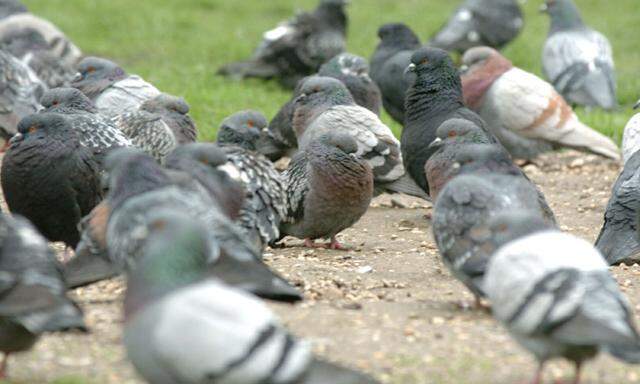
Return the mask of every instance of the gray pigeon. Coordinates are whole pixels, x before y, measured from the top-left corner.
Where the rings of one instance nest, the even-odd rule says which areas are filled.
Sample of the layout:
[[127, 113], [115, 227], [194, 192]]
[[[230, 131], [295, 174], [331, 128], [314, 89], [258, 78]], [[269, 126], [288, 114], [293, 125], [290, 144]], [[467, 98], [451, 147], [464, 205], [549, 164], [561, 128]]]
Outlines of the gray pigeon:
[[320, 3], [313, 13], [301, 13], [292, 19], [282, 23], [272, 30], [266, 32], [261, 43], [250, 60], [227, 64], [218, 70], [218, 74], [239, 78], [253, 77], [264, 78], [277, 78], [286, 86], [293, 88], [302, 77], [315, 73], [322, 64], [344, 51], [346, 44], [347, 17], [344, 10], [347, 0], [320, 0]]
[[475, 296], [478, 303], [480, 298], [484, 296], [482, 281], [487, 263], [492, 256], [498, 245], [492, 244], [492, 233], [489, 229], [489, 220], [493, 217], [504, 213], [516, 211], [529, 211], [536, 215], [537, 219], [553, 225], [555, 220], [548, 206], [534, 185], [524, 177], [509, 172], [509, 167], [504, 165], [498, 168], [500, 149], [489, 145], [467, 145], [468, 149], [457, 157], [460, 175], [448, 182], [440, 193], [434, 207], [433, 220], [433, 232], [436, 243], [444, 262], [456, 278], [463, 282]]
[[69, 86], [70, 82], [74, 79], [76, 72], [74, 67], [61, 60], [59, 56], [54, 53], [44, 37], [38, 30], [27, 28], [5, 34], [0, 41], [1, 48], [7, 51], [31, 68], [34, 72], [49, 88], [64, 87]]
[[137, 75], [129, 75], [117, 64], [106, 59], [94, 57], [85, 57], [78, 65], [78, 74], [71, 85], [80, 90], [94, 102], [100, 113], [110, 117], [137, 110], [142, 103], [159, 95], [160, 91], [152, 85]]
[[66, 296], [67, 287], [64, 281], [60, 266], [53, 252], [49, 247], [47, 242], [27, 220], [19, 216], [12, 217], [5, 214], [0, 214], [0, 349], [4, 354], [0, 367], [0, 378], [5, 378], [7, 374], [7, 362], [10, 354], [27, 350], [33, 346], [41, 334], [48, 332], [56, 332], [68, 330], [79, 330], [86, 331], [82, 313], [79, 307]]
[[401, 192], [426, 199], [430, 199], [411, 178], [405, 172], [400, 151], [400, 144], [391, 131], [376, 115], [367, 109], [356, 105], [346, 86], [336, 79], [329, 81], [321, 77], [307, 80], [300, 90], [301, 94], [296, 100], [293, 127], [297, 137], [299, 146], [302, 150], [327, 132], [339, 132], [347, 134], [354, 138], [358, 147], [356, 155], [365, 160], [372, 169], [374, 178], [376, 195], [385, 192]]
[[611, 45], [607, 38], [599, 32], [588, 27], [583, 22], [578, 9], [572, 0], [546, 0], [541, 9], [549, 14], [551, 18], [550, 32], [544, 45], [542, 58], [543, 72], [548, 80], [553, 84], [555, 88], [569, 103], [591, 107], [600, 107], [606, 109], [614, 109], [617, 105], [615, 71]]
[[369, 75], [369, 65], [366, 59], [350, 53], [341, 53], [330, 60], [321, 66], [318, 72], [319, 76], [333, 77], [343, 82], [349, 90], [357, 104], [368, 109], [379, 116], [382, 102], [380, 89]]
[[4, 19], [12, 15], [17, 14], [29, 12], [27, 8], [20, 0], [0, 0], [0, 20]]
[[132, 142], [107, 118], [100, 114], [89, 98], [76, 88], [55, 88], [45, 92], [40, 101], [44, 109], [41, 113], [57, 113], [65, 116], [71, 125], [78, 133], [80, 144], [89, 149], [101, 164], [108, 151], [116, 148], [133, 146]]
[[330, 238], [331, 242], [327, 246], [332, 249], [344, 249], [335, 237], [338, 233], [354, 224], [364, 215], [371, 201], [373, 190], [373, 174], [367, 162], [357, 156], [358, 145], [353, 136], [340, 132], [326, 133], [310, 143], [306, 148], [295, 155], [284, 174], [287, 196], [288, 213], [281, 226], [281, 236], [289, 235], [305, 239], [305, 246], [312, 247], [317, 246], [313, 240], [319, 238]]
[[411, 62], [411, 56], [421, 45], [419, 39], [409, 27], [401, 23], [385, 24], [379, 28], [378, 33], [380, 41], [371, 59], [371, 77], [381, 89], [383, 106], [388, 114], [396, 121], [402, 125], [405, 121], [405, 101], [406, 93], [415, 80], [415, 75], [404, 73], [407, 67]]
[[637, 262], [640, 255], [640, 239], [638, 235], [638, 217], [640, 213], [640, 153], [636, 152], [625, 164], [624, 168], [613, 186], [610, 199], [607, 205], [604, 217], [604, 224], [596, 241], [595, 245], [605, 258], [609, 264], [618, 264], [622, 262], [633, 263]]
[[21, 119], [38, 111], [40, 105], [38, 101], [46, 88], [45, 84], [41, 82], [32, 70], [13, 56], [3, 50], [0, 50], [0, 88], [2, 91], [0, 94], [0, 135], [3, 139], [7, 140], [16, 133], [17, 126]]
[[230, 177], [243, 185], [246, 195], [246, 199], [240, 213], [240, 225], [248, 234], [252, 243], [257, 244], [259, 250], [268, 245], [274, 245], [276, 241], [280, 239], [280, 223], [287, 213], [286, 196], [283, 178], [271, 162], [263, 156], [255, 152], [256, 144], [262, 130], [266, 128], [267, 123], [265, 118], [261, 113], [249, 110], [236, 113], [227, 118], [222, 122], [218, 132], [217, 142], [226, 154], [229, 161], [219, 168], [227, 173]]
[[272, 383], [311, 384], [376, 384], [375, 380], [365, 375], [318, 359], [313, 356], [310, 343], [296, 339], [283, 327], [269, 308], [259, 300], [210, 276], [207, 272], [208, 256], [221, 246], [207, 235], [207, 230], [188, 215], [175, 211], [159, 211], [150, 216], [149, 232], [137, 267], [129, 274], [124, 305], [124, 342], [128, 356], [139, 373], [147, 382], [156, 384], [193, 383], [238, 383], [249, 384]]
[[[640, 113], [636, 113], [628, 122], [625, 127], [623, 135], [622, 144], [622, 152], [623, 162], [626, 163], [637, 150], [640, 149]], [[634, 109], [640, 108], [640, 100], [635, 104]]]
[[457, 8], [449, 20], [429, 41], [429, 45], [449, 51], [456, 51], [462, 54], [468, 49], [477, 46], [488, 46], [499, 49], [507, 44], [517, 37], [524, 25], [522, 11], [517, 0], [465, 0], [461, 6]]
[[[541, 383], [543, 365], [550, 359], [563, 357], [576, 364], [576, 375], [574, 383], [580, 383], [580, 371], [584, 362], [594, 357], [601, 349], [629, 363], [640, 363], [640, 338], [634, 325], [630, 306], [620, 290], [615, 279], [609, 274], [608, 265], [597, 250], [586, 241], [554, 229], [535, 232], [508, 243], [499, 249], [490, 261], [485, 277], [484, 287], [492, 306], [493, 316], [504, 324], [516, 341], [535, 355], [540, 364], [533, 383]], [[512, 224], [505, 223], [506, 231], [515, 226], [526, 225], [527, 217]]]

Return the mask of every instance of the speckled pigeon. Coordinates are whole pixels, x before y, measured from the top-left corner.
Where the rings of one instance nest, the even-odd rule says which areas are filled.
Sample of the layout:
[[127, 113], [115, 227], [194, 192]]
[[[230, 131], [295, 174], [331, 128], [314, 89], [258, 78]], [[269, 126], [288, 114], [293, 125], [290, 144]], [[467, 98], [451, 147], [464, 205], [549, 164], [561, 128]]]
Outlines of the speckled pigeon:
[[468, 150], [470, 144], [491, 144], [490, 138], [479, 126], [468, 120], [454, 118], [445, 121], [436, 131], [436, 139], [429, 146], [438, 150], [429, 158], [425, 165], [425, 174], [430, 188], [430, 197], [436, 202], [439, 193], [447, 182], [459, 173], [459, 165], [456, 159], [459, 154]]
[[549, 14], [551, 18], [550, 32], [544, 45], [542, 61], [545, 77], [553, 84], [555, 88], [569, 103], [591, 107], [600, 107], [606, 109], [614, 109], [617, 105], [615, 71], [611, 45], [606, 37], [599, 32], [588, 27], [583, 22], [578, 9], [572, 0], [546, 0], [541, 9]]
[[5, 378], [7, 373], [7, 360], [10, 354], [27, 350], [33, 346], [41, 334], [48, 332], [56, 332], [68, 330], [77, 330], [86, 331], [82, 313], [79, 307], [66, 296], [67, 287], [64, 281], [60, 266], [53, 252], [49, 247], [47, 242], [27, 220], [21, 217], [0, 214], [0, 349], [4, 354], [0, 367], [0, 378]]
[[609, 264], [617, 264], [623, 262], [631, 264], [640, 261], [640, 239], [638, 235], [638, 217], [640, 213], [640, 153], [636, 152], [625, 164], [624, 168], [613, 186], [610, 199], [607, 205], [604, 217], [604, 224], [596, 241], [595, 245], [605, 258]]
[[292, 19], [282, 23], [272, 30], [266, 32], [261, 43], [256, 50], [251, 59], [226, 65], [218, 70], [218, 74], [239, 78], [251, 77], [266, 78], [277, 78], [286, 86], [293, 88], [302, 77], [315, 73], [321, 65], [336, 55], [344, 51], [346, 44], [347, 17], [344, 10], [346, 0], [320, 0], [320, 3], [313, 13], [301, 13]]
[[414, 180], [425, 192], [429, 193], [429, 187], [424, 171], [426, 162], [437, 149], [428, 145], [436, 138], [437, 128], [445, 121], [454, 118], [458, 118], [468, 120], [483, 129], [493, 142], [497, 142], [494, 136], [488, 131], [485, 123], [480, 116], [466, 107], [463, 102], [461, 81], [459, 74], [448, 54], [441, 49], [427, 47], [419, 49], [413, 56], [407, 70], [416, 73], [417, 79], [407, 93], [406, 106], [406, 120], [401, 139], [403, 160], [407, 171]]
[[174, 96], [164, 93], [144, 102], [140, 107], [141, 110], [160, 115], [162, 119], [169, 127], [176, 138], [178, 144], [182, 144], [191, 143], [196, 141], [198, 132], [195, 123], [189, 114], [190, 108], [188, 104], [183, 98]]
[[38, 77], [41, 80], [50, 88], [69, 86], [70, 82], [74, 79], [76, 72], [74, 67], [61, 60], [59, 56], [54, 53], [45, 39], [39, 31], [29, 28], [25, 28], [2, 36], [0, 42], [1, 48], [9, 52], [31, 68]]
[[261, 250], [265, 245], [274, 245], [276, 241], [280, 239], [280, 222], [287, 215], [286, 196], [283, 178], [271, 162], [263, 156], [255, 152], [256, 143], [259, 139], [262, 129], [266, 129], [267, 123], [266, 118], [259, 112], [249, 110], [236, 113], [223, 120], [218, 131], [217, 143], [221, 146], [228, 158], [227, 163], [219, 168], [224, 171], [232, 178], [242, 184], [246, 195], [246, 199], [240, 214], [240, 225], [247, 233], [252, 243], [257, 244]]
[[92, 153], [80, 143], [79, 135], [70, 122], [62, 115], [54, 113], [42, 113], [29, 116], [23, 119], [18, 126], [18, 133], [11, 140], [10, 147], [2, 161], [1, 180], [5, 199], [10, 211], [27, 217], [49, 241], [63, 241], [68, 247], [76, 247], [80, 237], [77, 227], [78, 222], [98, 204], [102, 197], [98, 165]]
[[529, 211], [535, 214], [538, 219], [553, 225], [555, 220], [551, 211], [535, 186], [524, 177], [519, 175], [506, 164], [500, 165], [500, 150], [496, 146], [484, 145], [468, 145], [466, 151], [458, 155], [459, 171], [460, 175], [455, 177], [445, 185], [439, 195], [434, 207], [433, 220], [433, 234], [443, 260], [454, 276], [464, 283], [476, 297], [477, 301], [484, 295], [482, 280], [487, 262], [492, 256], [497, 246], [492, 243], [492, 232], [489, 228], [489, 220], [496, 215], [516, 211]]
[[401, 23], [385, 24], [379, 28], [378, 33], [380, 41], [371, 59], [371, 77], [378, 85], [382, 94], [382, 101], [385, 109], [392, 118], [402, 125], [405, 121], [405, 103], [406, 93], [416, 79], [412, 73], [405, 73], [406, 68], [411, 62], [411, 56], [421, 45], [419, 39], [409, 27]]
[[374, 178], [376, 195], [385, 192], [401, 192], [423, 198], [428, 200], [429, 198], [406, 173], [402, 161], [399, 142], [395, 137], [392, 132], [375, 114], [363, 107], [356, 105], [347, 88], [338, 80], [327, 81], [320, 77], [306, 81], [301, 90], [301, 95], [296, 99], [293, 125], [298, 141], [299, 146], [302, 150], [322, 135], [328, 132], [340, 132], [348, 134], [354, 138], [358, 146], [357, 155], [366, 161], [372, 169]]
[[530, 73], [513, 66], [511, 62], [494, 49], [487, 47], [475, 47], [466, 52], [463, 57], [463, 64], [468, 67], [461, 77], [466, 105], [478, 112], [501, 143], [516, 158], [530, 160], [535, 158], [538, 154], [560, 146], [591, 152], [616, 160], [620, 158], [618, 147], [612, 140], [582, 123], [560, 94], [547, 82]]
[[462, 54], [468, 49], [477, 46], [489, 46], [500, 49], [517, 37], [524, 25], [522, 12], [517, 0], [465, 0], [461, 6], [457, 8], [449, 20], [429, 41], [429, 45], [449, 51], [456, 51]]
[[39, 99], [46, 88], [45, 84], [41, 82], [32, 70], [13, 56], [3, 50], [0, 50], [0, 88], [2, 91], [0, 94], [0, 135], [3, 139], [7, 140], [16, 133], [16, 128], [21, 119], [36, 112], [40, 108]]
[[132, 146], [132, 142], [106, 117], [98, 113], [97, 109], [90, 99], [77, 89], [73, 88], [55, 88], [45, 92], [41, 99], [44, 110], [40, 113], [56, 113], [64, 115], [77, 133], [81, 145], [89, 149], [94, 155], [100, 164], [103, 160], [105, 155], [111, 150], [116, 148]]
[[368, 163], [357, 156], [358, 144], [352, 135], [339, 131], [326, 133], [311, 142], [294, 156], [288, 168], [283, 175], [286, 184], [288, 212], [281, 227], [281, 236], [289, 235], [304, 239], [307, 247], [317, 247], [313, 240], [319, 238], [330, 238], [331, 242], [327, 246], [332, 249], [342, 249], [343, 247], [335, 237], [338, 233], [354, 224], [362, 217], [368, 208], [373, 192], [373, 174]]
[[[631, 363], [640, 363], [640, 338], [635, 327], [630, 305], [620, 290], [616, 281], [609, 273], [608, 266], [598, 251], [589, 243], [570, 234], [562, 233], [557, 230], [546, 230], [535, 232], [511, 242], [500, 248], [490, 261], [485, 278], [484, 287], [492, 306], [493, 316], [504, 324], [514, 338], [535, 356], [539, 364], [533, 383], [540, 383], [544, 364], [550, 359], [564, 357], [576, 365], [575, 383], [580, 383], [580, 373], [583, 363], [592, 358], [601, 350], [606, 351], [618, 358]], [[504, 224], [507, 230], [515, 226], [526, 225], [526, 217], [512, 224]]]
[[349, 53], [343, 53], [338, 55], [320, 67], [317, 75], [336, 78], [344, 83], [352, 95], [357, 104], [368, 109], [379, 116], [382, 101], [380, 89], [369, 75], [369, 64], [365, 58]]
[[78, 74], [71, 85], [79, 89], [93, 101], [100, 112], [110, 117], [137, 110], [142, 103], [159, 95], [161, 91], [137, 75], [129, 75], [119, 66], [115, 63], [106, 59], [94, 57], [85, 57], [78, 65]]
[[[626, 125], [624, 130], [622, 142], [622, 156], [625, 164], [639, 148], [640, 150], [640, 113], [636, 113], [629, 121]], [[634, 109], [640, 108], [640, 100], [635, 104]]]
[[208, 256], [221, 246], [207, 235], [207, 230], [189, 216], [179, 212], [157, 212], [150, 223], [148, 239], [141, 251], [141, 259], [137, 268], [129, 275], [124, 305], [124, 342], [128, 357], [146, 382], [157, 384], [190, 383], [238, 383], [249, 384], [272, 383], [311, 384], [376, 384], [375, 380], [363, 374], [319, 360], [313, 356], [310, 343], [295, 338], [283, 327], [269, 308], [259, 300], [210, 276], [207, 272]]

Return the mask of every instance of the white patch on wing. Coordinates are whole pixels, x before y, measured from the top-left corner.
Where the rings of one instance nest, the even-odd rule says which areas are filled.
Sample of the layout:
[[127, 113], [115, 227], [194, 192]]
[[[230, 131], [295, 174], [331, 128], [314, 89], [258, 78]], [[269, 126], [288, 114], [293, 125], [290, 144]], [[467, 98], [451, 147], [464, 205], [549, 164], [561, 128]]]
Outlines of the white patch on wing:
[[232, 162], [228, 162], [223, 165], [218, 167], [218, 169], [225, 172], [228, 176], [234, 180], [238, 181], [242, 181], [242, 177], [241, 174], [236, 167]]
[[289, 25], [285, 24], [283, 24], [275, 28], [264, 33], [263, 36], [264, 39], [270, 41], [275, 41], [282, 38], [283, 37], [288, 34], [294, 32], [294, 28]]

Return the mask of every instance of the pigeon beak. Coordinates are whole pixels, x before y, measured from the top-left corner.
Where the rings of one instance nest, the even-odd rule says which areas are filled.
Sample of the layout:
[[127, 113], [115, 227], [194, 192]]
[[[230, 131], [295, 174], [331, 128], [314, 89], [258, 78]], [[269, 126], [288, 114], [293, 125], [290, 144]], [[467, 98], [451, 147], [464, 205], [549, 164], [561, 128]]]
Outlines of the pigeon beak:
[[78, 72], [74, 75], [74, 79], [73, 77], [72, 82], [74, 82], [74, 83], [79, 81], [82, 80], [83, 77], [81, 73], [79, 72]]
[[357, 155], [357, 153], [353, 152], [355, 153], [350, 153], [349, 156], [356, 160], [358, 160], [359, 159]]
[[637, 109], [640, 108], [640, 100], [638, 100], [638, 102], [634, 105], [633, 109]]
[[429, 145], [428, 148], [438, 148], [442, 146], [444, 142], [441, 138], [438, 137], [432, 141]]
[[539, 8], [539, 12], [542, 13], [546, 13], [548, 10], [548, 5], [546, 3], [542, 3], [540, 7]]
[[23, 137], [22, 133], [17, 132], [9, 141], [10, 146], [11, 145], [22, 140], [23, 138]]
[[302, 101], [308, 96], [304, 93], [300, 95], [294, 100], [294, 104]]
[[462, 65], [460, 68], [460, 72], [461, 74], [465, 74], [469, 69], [469, 66], [467, 65]]
[[404, 72], [405, 75], [409, 74], [407, 73], [415, 72], [416, 70], [416, 66], [413, 62], [412, 64], [411, 62]]

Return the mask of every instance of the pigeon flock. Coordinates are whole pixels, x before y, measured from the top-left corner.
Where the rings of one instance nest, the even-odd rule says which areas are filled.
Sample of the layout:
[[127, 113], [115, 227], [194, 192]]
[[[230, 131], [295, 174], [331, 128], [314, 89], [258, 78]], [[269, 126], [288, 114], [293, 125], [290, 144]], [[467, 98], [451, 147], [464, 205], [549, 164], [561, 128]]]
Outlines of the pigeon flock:
[[[477, 300], [540, 363], [533, 382], [540, 384], [545, 362], [561, 357], [575, 364], [577, 384], [584, 363], [602, 351], [631, 364], [640, 363], [640, 338], [631, 308], [607, 266], [640, 261], [640, 113], [631, 119], [624, 130], [622, 150], [609, 138], [580, 121], [572, 106], [609, 110], [618, 108], [612, 47], [604, 35], [586, 26], [573, 0], [545, 0], [540, 9], [550, 15], [550, 30], [541, 52], [545, 80], [517, 67], [499, 51], [517, 37], [525, 22], [518, 0], [465, 0], [425, 44], [407, 25], [397, 22], [381, 26], [371, 61], [345, 51], [348, 25], [347, 0], [320, 0], [316, 10], [301, 13], [266, 32], [251, 58], [223, 66], [216, 74], [238, 80], [249, 77], [274, 79], [293, 91], [290, 99], [270, 121], [257, 110], [242, 110], [222, 120], [215, 143], [197, 142], [198, 130], [186, 99], [167, 94], [108, 58], [86, 56], [53, 24], [29, 12], [19, 0], [0, 0], [0, 135], [5, 142], [0, 173], [2, 190], [9, 211], [0, 214], [0, 378], [7, 377], [9, 355], [30, 349], [42, 333], [88, 331], [80, 308], [67, 295], [67, 291], [120, 275], [125, 277], [123, 341], [129, 359], [143, 379], [152, 384], [198, 383], [245, 384], [378, 384], [372, 376], [314, 356], [310, 342], [294, 337], [261, 300], [295, 303], [305, 299], [298, 285], [272, 270], [263, 260], [264, 251], [287, 246], [286, 235], [300, 239], [304, 248], [349, 249], [336, 235], [359, 221], [377, 195], [403, 193], [433, 203], [432, 230], [443, 263]], [[561, 231], [541, 189], [520, 169], [544, 152], [567, 147], [625, 163], [613, 188], [596, 245]], [[403, 127], [399, 140], [379, 117], [383, 109]], [[59, 261], [47, 242], [63, 242], [66, 251]]]

